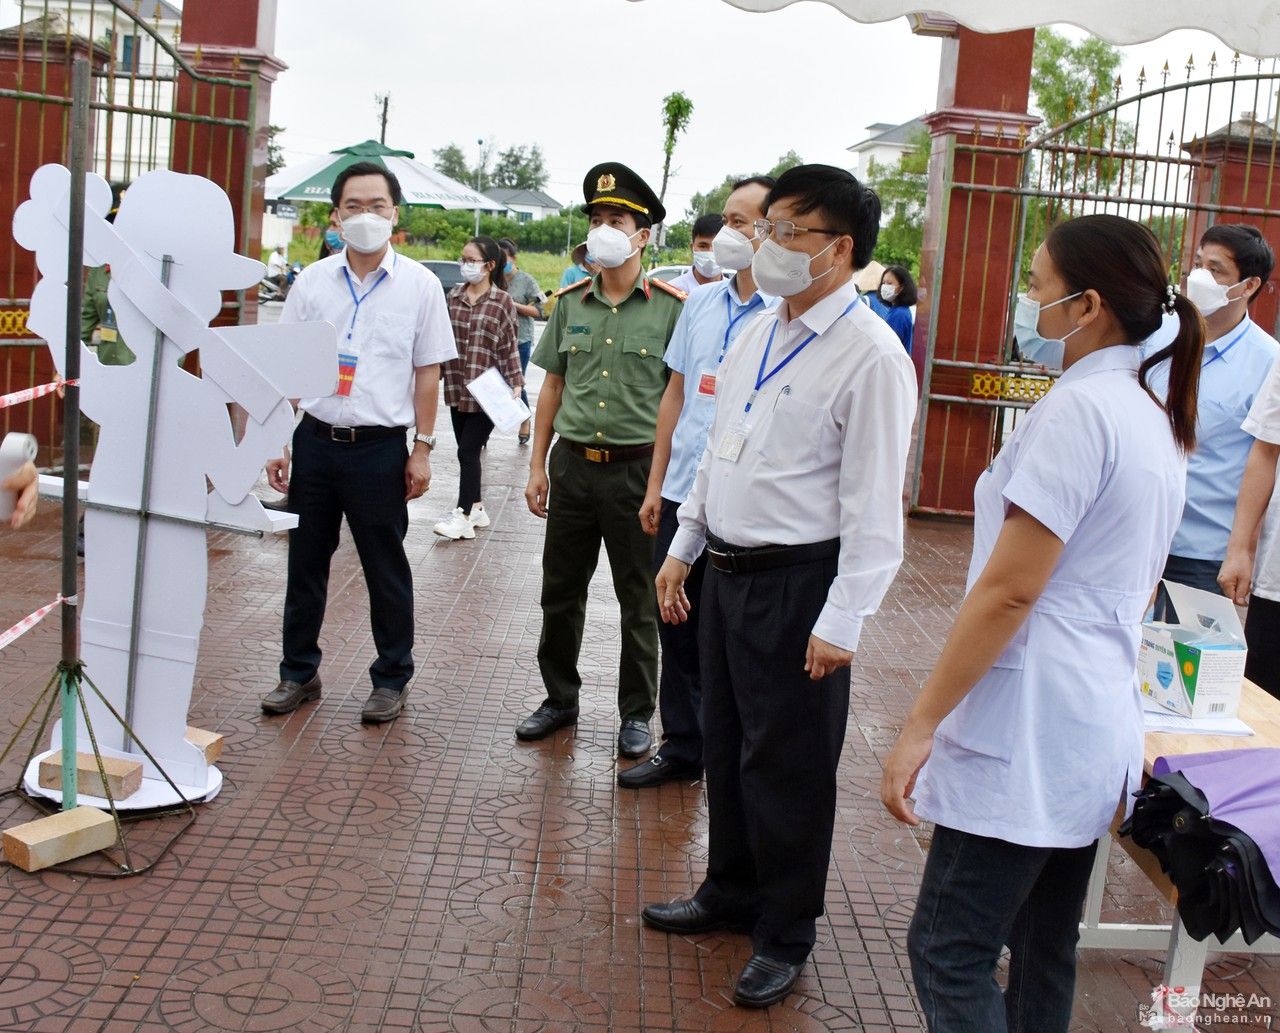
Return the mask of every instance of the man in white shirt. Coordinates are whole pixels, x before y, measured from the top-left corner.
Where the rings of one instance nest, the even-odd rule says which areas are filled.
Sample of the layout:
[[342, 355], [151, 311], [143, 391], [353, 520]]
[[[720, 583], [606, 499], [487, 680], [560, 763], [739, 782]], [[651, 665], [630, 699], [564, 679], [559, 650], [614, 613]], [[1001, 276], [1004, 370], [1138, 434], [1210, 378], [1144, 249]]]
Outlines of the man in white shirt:
[[1276, 363], [1241, 428], [1254, 438], [1241, 483], [1225, 559], [1218, 578], [1223, 591], [1239, 605], [1249, 605], [1245, 628], [1248, 650], [1245, 675], [1275, 697], [1280, 698], [1280, 493], [1276, 493], [1277, 471], [1280, 460], [1280, 362]]
[[283, 245], [277, 245], [268, 258], [267, 267], [267, 279], [271, 280], [280, 289], [282, 293], [286, 290], [288, 265]]
[[[328, 320], [339, 329], [338, 388], [329, 397], [300, 400], [303, 417], [294, 435], [290, 478], [290, 451], [266, 466], [271, 487], [288, 494], [288, 509], [299, 516], [299, 526], [291, 532], [279, 684], [261, 703], [266, 714], [285, 714], [321, 696], [319, 635], [324, 617], [331, 557], [337, 546], [344, 516], [358, 550], [369, 592], [372, 632], [378, 655], [370, 669], [373, 690], [361, 713], [364, 723], [390, 722], [402, 711], [405, 689], [414, 672], [412, 575], [402, 542], [408, 528], [407, 501], [426, 492], [431, 476], [429, 456], [438, 405], [440, 363], [457, 356], [441, 282], [417, 261], [400, 258], [388, 244], [402, 194], [394, 174], [364, 161], [346, 168], [336, 179], [331, 193], [347, 247], [309, 266], [294, 283], [280, 321]], [[415, 426], [413, 450], [407, 455], [406, 431]]]
[[768, 196], [768, 218], [755, 226], [762, 243], [751, 264], [758, 290], [784, 298], [775, 317], [752, 322], [721, 364], [714, 421], [692, 491], [679, 512], [680, 525], [656, 582], [662, 620], [681, 623], [691, 608], [683, 587], [692, 563], [706, 547], [710, 562], [701, 599], [704, 758], [710, 818], [710, 854], [706, 878], [692, 899], [645, 907], [646, 923], [669, 932], [694, 933], [720, 928], [750, 929], [754, 950], [734, 989], [737, 1004], [763, 1008], [789, 994], [815, 941], [815, 921], [822, 913], [836, 803], [836, 772], [849, 707], [849, 669], [865, 617], [876, 611], [901, 562], [903, 527], [901, 492], [917, 394], [913, 368], [895, 335], [858, 297], [852, 275], [869, 261], [878, 234], [879, 198], [843, 169], [811, 164], [786, 171]]
[[672, 286], [688, 294], [693, 292], [697, 287], [718, 281], [723, 279], [723, 269], [718, 265], [712, 244], [724, 224], [724, 217], [719, 213], [707, 213], [698, 217], [691, 230], [691, 248], [692, 266], [672, 282]]

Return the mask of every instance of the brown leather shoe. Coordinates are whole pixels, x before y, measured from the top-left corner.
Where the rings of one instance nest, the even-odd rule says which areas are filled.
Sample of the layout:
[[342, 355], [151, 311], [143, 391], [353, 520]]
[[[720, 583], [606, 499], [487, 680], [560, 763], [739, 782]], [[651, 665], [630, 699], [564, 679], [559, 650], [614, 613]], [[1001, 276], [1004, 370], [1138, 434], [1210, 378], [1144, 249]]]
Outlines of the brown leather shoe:
[[360, 720], [365, 724], [377, 724], [389, 722], [399, 716], [403, 709], [407, 688], [399, 690], [383, 687], [375, 687], [363, 707]]
[[304, 703], [319, 700], [321, 693], [321, 681], [318, 674], [304, 684], [284, 679], [261, 701], [261, 708], [264, 713], [275, 715], [290, 713]]

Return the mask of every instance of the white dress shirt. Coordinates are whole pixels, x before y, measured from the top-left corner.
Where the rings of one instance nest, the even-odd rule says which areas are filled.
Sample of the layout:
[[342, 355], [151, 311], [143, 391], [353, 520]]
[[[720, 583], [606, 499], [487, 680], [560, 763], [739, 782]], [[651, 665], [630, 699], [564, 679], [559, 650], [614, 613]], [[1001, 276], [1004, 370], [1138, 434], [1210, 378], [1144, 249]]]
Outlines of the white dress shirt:
[[[858, 295], [851, 281], [786, 323], [785, 301], [773, 314], [756, 318], [743, 332], [721, 365], [714, 421], [690, 496], [679, 510], [680, 525], [668, 553], [689, 564], [704, 550], [706, 531], [734, 546], [799, 545], [840, 538], [838, 572], [812, 633], [830, 644], [853, 651], [857, 646], [864, 617], [876, 611], [901, 562], [903, 553], [902, 489], [917, 395], [915, 371], [895, 334], [865, 305], [855, 304]], [[735, 462], [720, 456], [726, 435], [737, 427], [755, 387], [769, 334], [777, 326], [768, 364], [771, 370], [811, 334], [818, 335], [760, 389], [751, 409], [746, 440]]]
[[1125, 344], [1095, 351], [1073, 364], [1027, 413], [975, 487], [974, 545], [968, 579], [970, 589], [987, 564], [1011, 504], [1025, 510], [1065, 544], [1044, 591], [1009, 645], [935, 733], [933, 752], [916, 781], [916, 814], [948, 828], [1033, 847], [1078, 848], [1106, 834], [1118, 806], [1142, 782], [1144, 717], [1135, 672], [1142, 616], [1161, 573], [1184, 506], [1186, 461], [1177, 448], [1165, 413], [1138, 384], [1139, 348]]
[[[1252, 593], [1274, 602], [1280, 602], [1280, 462], [1278, 462], [1276, 484], [1265, 512], [1257, 550]], [[1273, 365], [1266, 383], [1256, 398], [1241, 428], [1255, 439], [1271, 444], [1280, 444], [1280, 360]]]
[[331, 322], [338, 330], [340, 370], [345, 377], [354, 365], [349, 394], [299, 400], [299, 407], [319, 420], [339, 426], [414, 426], [414, 369], [456, 358], [456, 347], [443, 290], [438, 278], [418, 262], [398, 255], [389, 247], [381, 262], [362, 282], [350, 268], [346, 250], [305, 267], [290, 289], [281, 316], [281, 322], [320, 320]]

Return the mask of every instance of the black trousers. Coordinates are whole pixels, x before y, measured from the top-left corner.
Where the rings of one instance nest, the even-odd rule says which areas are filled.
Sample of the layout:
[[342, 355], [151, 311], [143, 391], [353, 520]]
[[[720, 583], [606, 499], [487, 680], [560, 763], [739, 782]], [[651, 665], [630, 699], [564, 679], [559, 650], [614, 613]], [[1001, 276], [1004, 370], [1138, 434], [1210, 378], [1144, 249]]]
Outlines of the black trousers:
[[808, 640], [836, 573], [836, 558], [756, 573], [724, 573], [708, 567], [701, 599], [701, 640], [702, 706], [710, 852], [707, 875], [696, 896], [707, 907], [754, 923], [754, 951], [792, 964], [805, 960], [815, 943], [815, 921], [823, 912], [836, 805], [836, 771], [844, 739], [849, 702], [850, 669], [844, 668], [814, 683], [804, 670]]
[[1245, 676], [1276, 698], [1280, 699], [1280, 602], [1267, 599], [1254, 594], [1250, 598], [1245, 627], [1245, 635], [1248, 652], [1246, 660]]
[[450, 406], [450, 415], [456, 441], [460, 472], [459, 492], [457, 505], [465, 514], [469, 514], [472, 506], [482, 500], [482, 486], [481, 451], [486, 444], [494, 427], [493, 423], [483, 411], [473, 413], [460, 411], [457, 407]]
[[299, 526], [290, 532], [286, 597], [284, 608], [281, 678], [305, 683], [318, 672], [322, 656], [318, 640], [325, 613], [331, 558], [339, 543], [341, 521], [345, 516], [359, 555], [369, 593], [371, 625], [378, 656], [369, 669], [373, 686], [400, 689], [412, 678], [414, 627], [412, 575], [403, 544], [408, 525], [404, 477], [407, 454], [406, 439], [400, 435], [358, 443], [337, 443], [317, 435], [306, 420], [294, 432], [288, 508], [299, 516]]
[[549, 706], [566, 709], [578, 706], [582, 680], [577, 666], [585, 627], [588, 592], [604, 544], [621, 613], [621, 644], [617, 689], [619, 717], [648, 721], [653, 714], [657, 691], [658, 645], [658, 614], [651, 570], [653, 540], [644, 533], [637, 517], [645, 495], [651, 460], [647, 457], [612, 463], [595, 463], [574, 453], [560, 440], [551, 449], [548, 465], [550, 489], [542, 565], [543, 581], [541, 595], [543, 622], [537, 655]]
[[[666, 762], [679, 766], [702, 767], [701, 685], [698, 634], [701, 621], [701, 594], [707, 562], [705, 551], [693, 564], [685, 584], [687, 594], [695, 604], [687, 622], [680, 624], [659, 623], [658, 631], [661, 648], [661, 663], [658, 693], [658, 702], [663, 731], [663, 739], [659, 752]], [[678, 526], [677, 513], [680, 504], [663, 497], [658, 531], [654, 544], [653, 571], [655, 578], [665, 560]]]

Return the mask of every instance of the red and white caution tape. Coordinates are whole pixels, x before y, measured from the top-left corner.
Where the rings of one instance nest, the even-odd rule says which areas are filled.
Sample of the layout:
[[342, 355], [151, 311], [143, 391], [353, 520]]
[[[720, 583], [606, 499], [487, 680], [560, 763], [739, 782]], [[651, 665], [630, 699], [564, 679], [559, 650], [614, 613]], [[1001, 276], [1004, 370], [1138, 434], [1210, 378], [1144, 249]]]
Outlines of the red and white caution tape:
[[65, 601], [67, 601], [66, 597], [59, 595], [57, 599], [26, 617], [7, 630], [0, 634], [0, 650], [2, 650], [37, 624], [46, 616]]
[[62, 382], [56, 381], [52, 383], [41, 385], [0, 396], [0, 409], [35, 400], [53, 393], [61, 387], [77, 385], [78, 381], [72, 380]]

